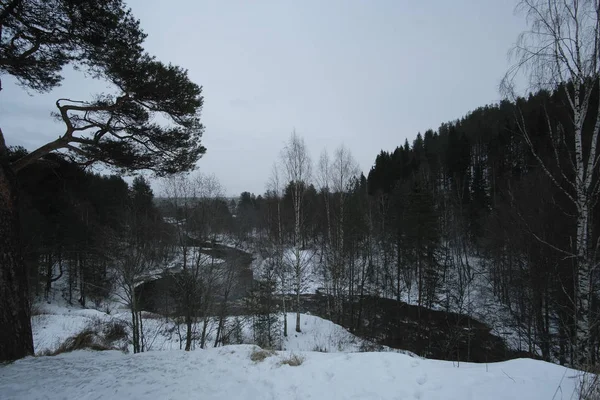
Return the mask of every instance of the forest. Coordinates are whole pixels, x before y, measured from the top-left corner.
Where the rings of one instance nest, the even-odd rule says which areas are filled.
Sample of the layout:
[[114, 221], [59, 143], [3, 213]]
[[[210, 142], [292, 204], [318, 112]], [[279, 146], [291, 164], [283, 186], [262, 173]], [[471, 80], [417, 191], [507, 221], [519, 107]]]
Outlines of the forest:
[[[68, 301], [84, 305], [107, 297], [114, 286], [131, 280], [128, 302], [135, 302], [133, 280], [183, 249], [187, 271], [193, 278], [179, 278], [199, 287], [182, 287], [182, 292], [199, 297], [181, 300], [189, 310], [187, 322], [212, 315], [228, 315], [223, 298], [233, 287], [212, 282], [218, 274], [207, 272], [210, 262], [190, 244], [192, 238], [208, 243], [228, 238], [265, 261], [266, 267], [259, 270], [253, 292], [268, 320], [279, 311], [273, 305], [282, 298], [288, 311], [305, 310], [299, 295], [306, 293], [312, 279], [327, 298], [326, 317], [366, 336], [375, 335], [365, 325], [368, 301], [374, 298], [391, 299], [420, 307], [474, 316], [485, 323], [503, 310], [499, 326], [516, 331], [518, 351], [562, 364], [574, 364], [576, 330], [575, 308], [576, 288], [574, 254], [574, 205], [541, 167], [549, 164], [553, 174], [561, 172], [555, 158], [558, 149], [570, 147], [573, 135], [565, 129], [555, 141], [548, 126], [561, 126], [561, 118], [567, 118], [560, 89], [553, 93], [539, 92], [525, 99], [482, 107], [461, 118], [415, 136], [414, 141], [377, 155], [367, 176], [361, 173], [349, 150], [342, 145], [330, 155], [324, 150], [313, 164], [301, 137], [293, 133], [274, 166], [272, 176], [266, 178], [268, 190], [263, 194], [241, 193], [240, 198], [227, 199], [216, 177], [194, 173], [163, 179], [161, 196], [155, 197], [146, 179], [139, 175], [129, 186], [121, 177], [95, 175], [59, 156], [47, 156], [51, 164], [28, 169], [21, 179], [22, 230], [32, 295], [43, 296], [63, 273], [69, 276]], [[519, 109], [528, 130], [532, 148], [516, 126], [515, 111]], [[598, 334], [593, 332], [591, 354], [594, 361], [598, 350]], [[593, 243], [597, 242], [597, 218], [590, 227]], [[275, 338], [280, 325], [266, 331]], [[431, 323], [419, 316], [417, 320], [426, 327]], [[598, 313], [594, 296], [592, 315]], [[262, 304], [270, 295], [272, 306]], [[591, 107], [599, 101], [595, 91]], [[15, 156], [24, 149], [12, 149]]]

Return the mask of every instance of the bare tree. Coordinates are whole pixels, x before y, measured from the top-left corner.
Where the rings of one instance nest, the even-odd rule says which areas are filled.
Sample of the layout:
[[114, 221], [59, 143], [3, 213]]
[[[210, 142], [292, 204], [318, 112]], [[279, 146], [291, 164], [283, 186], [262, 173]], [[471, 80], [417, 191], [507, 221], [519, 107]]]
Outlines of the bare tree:
[[202, 247], [205, 242], [210, 242], [212, 250], [209, 255], [204, 255], [201, 248], [197, 248], [196, 265], [196, 279], [200, 287], [201, 299], [200, 312], [202, 320], [202, 329], [200, 337], [200, 347], [205, 349], [208, 328], [217, 290], [222, 288], [224, 298], [221, 309], [221, 319], [225, 313], [227, 301], [231, 290], [234, 276], [232, 274], [236, 271], [235, 266], [223, 267], [222, 262], [215, 257], [215, 247], [218, 235], [220, 231], [218, 211], [219, 203], [223, 198], [223, 189], [215, 175], [197, 174], [193, 182], [197, 199], [192, 221], [192, 230], [196, 239]]
[[283, 236], [282, 215], [281, 204], [283, 200], [283, 188], [280, 171], [281, 166], [274, 162], [272, 169], [271, 176], [267, 188], [268, 192], [272, 193], [276, 202], [276, 228], [277, 232], [276, 241], [272, 249], [270, 256], [275, 260], [274, 272], [277, 277], [280, 293], [282, 297], [283, 327], [283, 331], [284, 337], [287, 337], [287, 309], [286, 305], [289, 283], [289, 275], [288, 266], [284, 261], [283, 256], [284, 240]]
[[[344, 242], [345, 232], [345, 206], [346, 200], [352, 181], [359, 173], [359, 168], [357, 163], [350, 152], [344, 145], [340, 145], [334, 153], [334, 158], [331, 167], [331, 180], [334, 192], [337, 200], [336, 209], [335, 230], [335, 240], [333, 243], [333, 261], [331, 265], [331, 275], [334, 300], [334, 307], [339, 317], [341, 317], [342, 311], [342, 300], [344, 289], [345, 272], [347, 260], [345, 256]], [[353, 282], [348, 282], [348, 286], [349, 292], [351, 292]]]
[[214, 176], [197, 175], [193, 177], [185, 175], [179, 175], [168, 178], [165, 183], [165, 193], [175, 209], [175, 217], [172, 221], [176, 227], [177, 237], [177, 245], [181, 255], [181, 270], [172, 273], [176, 285], [174, 292], [175, 300], [183, 314], [186, 330], [185, 351], [192, 350], [197, 320], [201, 317], [203, 323], [200, 335], [200, 347], [205, 348], [210, 314], [214, 300], [214, 295], [221, 266], [217, 263], [213, 251], [210, 255], [202, 251], [202, 244], [213, 232], [216, 226], [214, 221], [216, 204], [215, 199], [221, 197], [222, 190], [220, 185]]
[[187, 174], [177, 174], [164, 179], [163, 184], [163, 195], [167, 198], [173, 213], [169, 221], [174, 225], [176, 234], [176, 245], [181, 253], [183, 268], [187, 267], [189, 259], [189, 242], [185, 225], [189, 221], [192, 207], [192, 202], [194, 195], [193, 188]]
[[295, 256], [294, 273], [294, 284], [296, 296], [296, 331], [300, 333], [300, 294], [303, 283], [303, 274], [305, 271], [302, 264], [301, 246], [303, 209], [303, 201], [304, 193], [311, 177], [312, 167], [311, 161], [303, 138], [299, 137], [294, 130], [289, 140], [282, 153], [282, 161], [285, 167], [285, 171], [288, 182], [292, 185], [292, 198], [294, 213], [294, 252]]
[[[551, 166], [537, 154], [523, 116], [520, 112], [517, 118], [520, 130], [539, 164], [548, 177], [572, 203], [575, 209], [576, 237], [574, 249], [554, 249], [576, 260], [577, 271], [575, 292], [578, 362], [589, 362], [591, 353], [591, 322], [592, 275], [598, 244], [594, 246], [591, 234], [591, 210], [598, 200], [600, 181], [597, 170], [600, 157], [598, 150], [598, 138], [600, 131], [600, 103], [592, 107], [592, 93], [598, 90], [600, 79], [600, 4], [594, 0], [522, 0], [517, 9], [526, 15], [530, 29], [522, 33], [514, 50], [517, 62], [508, 72], [503, 81], [503, 90], [514, 96], [515, 78], [519, 73], [525, 72], [533, 89], [561, 90], [566, 100], [566, 105], [571, 117], [566, 126], [554, 124], [547, 113], [546, 118], [555, 157]], [[573, 136], [565, 140], [566, 135]]]
[[116, 283], [122, 290], [121, 294], [117, 294], [125, 304], [131, 311], [132, 341], [134, 353], [144, 352], [143, 324], [141, 310], [139, 306], [136, 292], [136, 288], [147, 276], [152, 269], [156, 268], [157, 264], [157, 258], [154, 251], [154, 243], [147, 241], [133, 240], [129, 238], [114, 244], [115, 272]]
[[331, 200], [331, 165], [328, 153], [325, 148], [321, 154], [319, 160], [316, 179], [320, 191], [323, 195], [326, 219], [326, 236], [322, 237], [321, 262], [321, 272], [327, 298], [327, 314], [331, 317], [330, 297], [331, 295], [331, 284], [330, 267], [332, 263], [332, 253], [330, 247], [333, 242], [332, 235]]
[[238, 273], [242, 260], [238, 257], [227, 260], [226, 262], [221, 264], [219, 270], [219, 280], [217, 292], [219, 293], [221, 297], [219, 313], [217, 317], [217, 330], [215, 338], [214, 347], [217, 347], [219, 343], [224, 343], [228, 334], [226, 333], [226, 329], [228, 306], [228, 301], [238, 282]]

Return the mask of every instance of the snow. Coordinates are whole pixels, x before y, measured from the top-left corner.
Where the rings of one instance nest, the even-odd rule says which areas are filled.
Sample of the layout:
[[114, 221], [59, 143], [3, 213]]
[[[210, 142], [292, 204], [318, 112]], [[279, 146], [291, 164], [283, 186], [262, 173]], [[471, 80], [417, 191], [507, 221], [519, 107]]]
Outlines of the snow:
[[[75, 335], [91, 325], [101, 322], [109, 322], [113, 320], [120, 320], [128, 324], [131, 318], [128, 310], [110, 314], [91, 309], [81, 309], [66, 306], [42, 304], [38, 306], [38, 315], [33, 316], [32, 325], [36, 354], [42, 354], [47, 351], [53, 351], [68, 338]], [[357, 352], [371, 343], [357, 337], [339, 325], [332, 322], [313, 315], [301, 314], [301, 333], [295, 332], [296, 313], [287, 313], [288, 337], [282, 340], [282, 350], [301, 351]], [[180, 349], [180, 342], [176, 330], [176, 324], [172, 321], [167, 322], [164, 318], [144, 312], [143, 326], [144, 334], [147, 339], [147, 349], [152, 351], [175, 350]], [[242, 331], [242, 338], [244, 343], [252, 343], [252, 334], [250, 322], [240, 317], [243, 324]], [[207, 346], [213, 346], [217, 323], [216, 319], [211, 319], [208, 327]], [[198, 333], [203, 328], [199, 322], [194, 329]], [[384, 346], [383, 351], [398, 351]], [[185, 335], [185, 328], [182, 324], [181, 329]], [[234, 317], [228, 317], [229, 322], [233, 321]]]
[[[144, 328], [152, 350], [139, 354], [126, 354], [116, 351], [99, 352], [79, 351], [53, 356], [31, 357], [0, 367], [0, 399], [186, 399], [190, 398], [217, 399], [506, 399], [564, 399], [577, 398], [575, 391], [582, 377], [580, 372], [541, 361], [522, 359], [486, 364], [461, 363], [423, 359], [409, 353], [383, 348], [381, 352], [361, 353], [365, 342], [333, 322], [311, 315], [301, 314], [301, 333], [295, 332], [295, 314], [288, 313], [288, 337], [283, 340], [282, 349], [259, 363], [249, 359], [256, 346], [246, 344], [194, 350], [190, 352], [181, 351], [174, 323], [158, 316], [144, 313]], [[56, 292], [52, 304], [38, 303], [32, 322], [37, 355], [46, 349], [54, 349], [68, 337], [76, 334], [91, 324], [115, 320], [129, 321], [129, 310], [108, 307], [110, 314], [97, 310], [68, 306]], [[300, 366], [282, 365], [282, 360], [296, 354], [305, 360]], [[247, 323], [243, 328], [244, 342], [251, 342], [251, 328]], [[213, 340], [206, 342], [212, 347]]]
[[[301, 279], [300, 290], [301, 294], [314, 294], [322, 285], [318, 273], [319, 264], [318, 261], [319, 257], [317, 252], [313, 250], [299, 250], [299, 263], [301, 271]], [[297, 255], [294, 248], [285, 248], [283, 255], [283, 261], [288, 271], [289, 278], [285, 288], [282, 290], [280, 281], [277, 282], [277, 293], [295, 294], [296, 287], [295, 276], [295, 268], [297, 261]], [[251, 266], [253, 273], [254, 279], [260, 279], [263, 274], [264, 269], [270, 265], [272, 258], [262, 258], [260, 254], [253, 252], [254, 259]]]
[[301, 352], [295, 354], [305, 358], [300, 366], [282, 365], [281, 361], [290, 356], [290, 352], [279, 352], [261, 362], [252, 362], [250, 356], [256, 347], [248, 344], [187, 352], [182, 351], [152, 352], [126, 355], [116, 351], [104, 352], [79, 351], [52, 357], [30, 357], [0, 368], [0, 398], [5, 399], [188, 399], [192, 398], [215, 399], [481, 399], [570, 399], [577, 384], [576, 372], [556, 365], [527, 359], [521, 359], [493, 364], [473, 364], [417, 359], [406, 355], [393, 353], [333, 353]]
[[[520, 326], [512, 312], [495, 295], [487, 273], [489, 269], [483, 258], [470, 255], [463, 261], [471, 266], [472, 279], [465, 284], [464, 292], [462, 296], [457, 295], [458, 279], [454, 270], [448, 270], [447, 280], [438, 290], [438, 298], [431, 309], [464, 314], [483, 322], [491, 328], [491, 333], [503, 339], [508, 348], [519, 351], [540, 350], [536, 345], [528, 342], [526, 327]], [[322, 258], [318, 250], [301, 250], [300, 257], [303, 274], [301, 294], [314, 294], [320, 290], [324, 291], [326, 284], [323, 279], [321, 262]], [[405, 303], [417, 306], [418, 292], [418, 285], [415, 279], [409, 287], [402, 278], [400, 300]], [[364, 293], [395, 300], [397, 296], [394, 285], [388, 285], [386, 292], [371, 282], [366, 282]], [[252, 265], [255, 277], [260, 278], [262, 270], [269, 264], [269, 258], [264, 259], [254, 250], [255, 260]], [[285, 251], [284, 260], [292, 266], [295, 262], [295, 253], [293, 247], [287, 247]], [[282, 291], [288, 294], [294, 294], [293, 284], [290, 280], [288, 289]], [[251, 245], [245, 245], [246, 251], [253, 251]], [[282, 292], [278, 281], [278, 293]], [[379, 259], [378, 264], [383, 263]]]
[[[410, 353], [383, 347], [381, 352], [361, 353], [363, 348], [376, 348], [333, 322], [311, 315], [301, 314], [301, 333], [295, 332], [295, 313], [287, 313], [288, 337], [282, 340], [282, 350], [260, 362], [253, 362], [250, 357], [257, 347], [250, 344], [235, 345], [213, 348], [216, 320], [210, 319], [207, 342], [209, 349], [186, 352], [180, 350], [180, 340], [175, 322], [144, 312], [144, 334], [148, 340], [146, 353], [126, 354], [116, 351], [99, 352], [81, 351], [53, 356], [31, 357], [0, 367], [0, 399], [186, 399], [190, 398], [217, 399], [536, 399], [564, 399], [577, 398], [575, 391], [582, 378], [581, 372], [537, 360], [521, 359], [499, 363], [475, 364], [422, 359]], [[66, 339], [95, 324], [119, 320], [129, 323], [130, 311], [109, 300], [99, 308], [110, 312], [67, 305], [58, 281], [48, 300], [53, 303], [37, 303], [32, 321], [36, 354], [55, 349]], [[242, 319], [242, 343], [252, 343], [252, 333], [249, 320]], [[281, 364], [290, 354], [304, 358], [302, 365], [294, 367]], [[317, 258], [314, 254], [302, 253], [302, 259], [316, 268]], [[470, 313], [476, 313], [482, 300], [469, 305]], [[487, 294], [475, 285], [471, 294]], [[199, 323], [194, 330], [202, 330]]]

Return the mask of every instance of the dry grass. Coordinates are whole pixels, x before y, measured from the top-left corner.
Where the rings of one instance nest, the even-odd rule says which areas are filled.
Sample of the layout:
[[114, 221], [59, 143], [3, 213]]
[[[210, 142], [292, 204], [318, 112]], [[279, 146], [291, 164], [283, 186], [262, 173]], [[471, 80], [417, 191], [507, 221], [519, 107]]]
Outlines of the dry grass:
[[77, 334], [68, 338], [54, 350], [47, 350], [39, 354], [42, 356], [53, 356], [78, 350], [92, 350], [99, 351], [114, 350], [127, 351], [126, 343], [119, 348], [115, 346], [114, 342], [124, 341], [128, 335], [127, 329], [125, 323], [121, 321], [112, 321], [105, 323], [96, 320], [92, 322], [84, 329]]
[[128, 335], [126, 324], [122, 321], [114, 320], [107, 323], [102, 326], [102, 332], [106, 340], [110, 342], [114, 342], [120, 340], [127, 339]]
[[299, 366], [305, 361], [305, 358], [301, 355], [294, 354], [290, 354], [289, 357], [285, 358], [284, 359], [280, 361], [280, 365]]
[[261, 362], [265, 360], [267, 358], [274, 355], [276, 351], [266, 349], [262, 349], [258, 347], [255, 347], [250, 356], [250, 359], [255, 362]]
[[85, 329], [76, 335], [68, 338], [56, 349], [52, 351], [48, 350], [39, 355], [46, 356], [53, 356], [77, 350], [89, 349], [97, 351], [114, 350], [119, 350], [116, 348], [111, 346], [105, 339], [98, 335], [98, 332], [90, 329]]

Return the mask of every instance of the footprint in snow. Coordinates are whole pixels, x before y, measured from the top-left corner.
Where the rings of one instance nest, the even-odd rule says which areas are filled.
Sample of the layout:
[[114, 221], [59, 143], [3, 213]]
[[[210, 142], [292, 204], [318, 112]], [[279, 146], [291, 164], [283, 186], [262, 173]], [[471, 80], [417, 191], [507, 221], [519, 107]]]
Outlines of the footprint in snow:
[[427, 381], [427, 374], [425, 374], [417, 378], [416, 382], [420, 385], [422, 385], [426, 383]]

